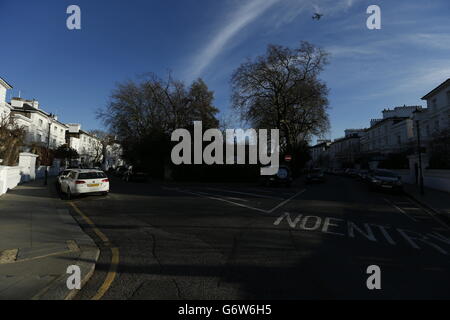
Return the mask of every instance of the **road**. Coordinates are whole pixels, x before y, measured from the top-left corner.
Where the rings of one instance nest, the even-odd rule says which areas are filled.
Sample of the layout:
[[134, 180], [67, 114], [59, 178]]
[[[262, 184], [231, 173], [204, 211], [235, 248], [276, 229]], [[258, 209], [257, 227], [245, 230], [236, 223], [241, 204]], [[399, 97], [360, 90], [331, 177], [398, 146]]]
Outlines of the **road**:
[[[291, 188], [272, 188], [249, 184], [139, 183], [126, 183], [116, 179], [111, 180], [111, 192], [107, 197], [95, 196], [73, 199], [72, 213], [100, 247], [101, 255], [94, 274], [78, 295], [77, 299], [263, 299], [411, 299], [450, 298], [450, 233], [448, 228], [440, 224], [426, 211], [404, 195], [372, 192], [362, 183], [345, 177], [330, 176], [325, 183], [309, 185], [299, 183]], [[369, 276], [366, 271], [371, 264], [381, 268], [381, 290], [368, 290], [366, 283]], [[87, 216], [97, 229], [86, 223], [79, 213]]]

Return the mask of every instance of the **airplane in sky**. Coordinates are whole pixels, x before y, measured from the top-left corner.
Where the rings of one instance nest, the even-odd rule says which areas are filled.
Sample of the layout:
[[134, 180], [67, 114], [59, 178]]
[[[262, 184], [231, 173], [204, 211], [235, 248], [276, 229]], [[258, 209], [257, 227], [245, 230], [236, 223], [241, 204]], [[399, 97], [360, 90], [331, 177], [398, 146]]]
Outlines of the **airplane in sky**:
[[315, 13], [312, 17], [313, 20], [320, 20], [322, 18], [323, 14]]

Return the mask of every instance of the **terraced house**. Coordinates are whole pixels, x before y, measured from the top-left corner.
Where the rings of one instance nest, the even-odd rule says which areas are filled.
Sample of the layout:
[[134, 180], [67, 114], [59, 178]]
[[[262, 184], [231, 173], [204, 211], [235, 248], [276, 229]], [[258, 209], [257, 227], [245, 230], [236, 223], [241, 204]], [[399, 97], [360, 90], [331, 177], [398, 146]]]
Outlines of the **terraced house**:
[[450, 77], [421, 98], [426, 101], [426, 107], [418, 106], [401, 106], [383, 110], [381, 119], [371, 119], [369, 128], [361, 129], [347, 129], [345, 136], [325, 145], [321, 142], [310, 148], [314, 152], [313, 161], [324, 158], [329, 159], [329, 166], [337, 168], [351, 166], [363, 156], [370, 161], [380, 161], [394, 154], [401, 154], [408, 155], [409, 160], [405, 158], [405, 162], [409, 161], [410, 166], [417, 166], [418, 137], [420, 136], [422, 150], [425, 167], [427, 167], [430, 156], [427, 146], [438, 134], [450, 129]]
[[48, 146], [53, 150], [66, 143], [66, 132], [68, 128], [66, 125], [58, 120], [57, 116], [46, 112], [39, 108], [39, 102], [35, 100], [27, 100], [20, 98], [11, 98], [11, 116], [14, 120], [16, 124], [26, 130], [26, 144], [35, 144], [43, 146]]

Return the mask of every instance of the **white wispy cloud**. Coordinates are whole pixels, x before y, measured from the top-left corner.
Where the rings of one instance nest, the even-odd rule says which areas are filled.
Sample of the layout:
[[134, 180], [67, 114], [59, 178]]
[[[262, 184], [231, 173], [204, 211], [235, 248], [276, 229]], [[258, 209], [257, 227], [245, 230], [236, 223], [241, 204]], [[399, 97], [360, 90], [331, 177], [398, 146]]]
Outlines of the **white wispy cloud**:
[[236, 11], [212, 38], [212, 39], [201, 51], [195, 58], [189, 71], [188, 77], [195, 78], [202, 74], [202, 73], [223, 50], [228, 43], [244, 28], [254, 21], [281, 0], [251, 0], [238, 7]]
[[282, 25], [290, 23], [303, 12], [308, 10], [308, 20], [311, 12], [315, 7], [319, 11], [331, 15], [350, 8], [355, 2], [361, 0], [342, 0], [338, 1], [334, 0], [249, 0], [240, 2], [241, 4], [235, 9], [234, 13], [227, 17], [225, 21], [217, 31], [211, 35], [210, 41], [194, 56], [186, 73], [186, 78], [194, 79], [201, 75], [214, 61], [241, 31], [269, 11], [271, 12], [269, 19], [273, 28], [277, 28]]

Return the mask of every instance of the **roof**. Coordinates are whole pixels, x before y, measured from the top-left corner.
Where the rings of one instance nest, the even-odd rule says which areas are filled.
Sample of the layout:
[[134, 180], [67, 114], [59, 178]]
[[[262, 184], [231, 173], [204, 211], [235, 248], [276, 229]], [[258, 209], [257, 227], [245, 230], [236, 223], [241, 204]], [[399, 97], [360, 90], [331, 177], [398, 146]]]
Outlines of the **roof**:
[[436, 94], [438, 92], [445, 88], [445, 87], [450, 86], [450, 78], [449, 78], [445, 81], [421, 98], [423, 100], [425, 100]]
[[69, 127], [65, 124], [51, 117], [51, 114], [48, 113], [40, 109], [37, 109], [33, 107], [28, 104], [24, 103], [23, 106], [24, 107], [13, 107], [12, 110], [16, 112], [36, 112], [41, 114], [48, 118], [52, 118], [52, 121], [57, 123], [67, 128]]
[[8, 89], [12, 89], [13, 88], [7, 81], [0, 77], [0, 84], [1, 84]]
[[323, 142], [315, 144], [315, 145], [308, 147], [311, 148], [315, 148], [323, 146], [323, 145], [327, 146], [332, 143], [330, 142], [332, 141], [323, 141]]
[[403, 121], [407, 119], [409, 119], [409, 117], [391, 117], [389, 118], [381, 119], [372, 125], [367, 131], [369, 131], [373, 129], [374, 128], [378, 127], [379, 125], [388, 121], [394, 121], [394, 125], [395, 124], [399, 122]]

